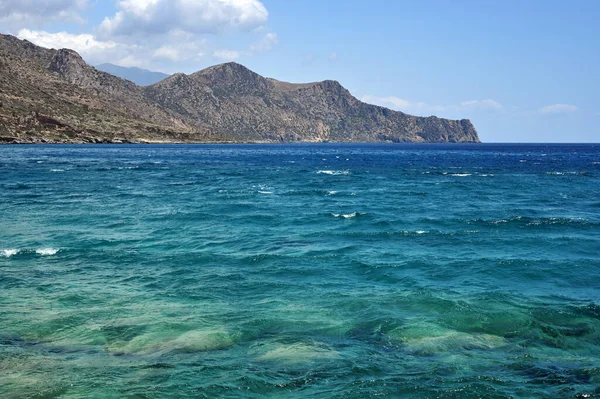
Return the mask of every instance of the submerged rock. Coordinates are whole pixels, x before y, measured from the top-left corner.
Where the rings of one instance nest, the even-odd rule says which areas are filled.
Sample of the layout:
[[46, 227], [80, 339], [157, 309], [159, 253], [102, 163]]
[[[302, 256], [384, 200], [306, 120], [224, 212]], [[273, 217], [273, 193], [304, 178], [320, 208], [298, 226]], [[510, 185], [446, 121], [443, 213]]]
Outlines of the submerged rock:
[[280, 343], [269, 343], [260, 345], [254, 348], [250, 351], [256, 361], [273, 361], [286, 364], [296, 364], [326, 360], [335, 359], [339, 358], [339, 354], [334, 350], [323, 344], [297, 342], [288, 344]]
[[398, 328], [389, 332], [388, 337], [390, 341], [398, 343], [408, 352], [413, 354], [427, 356], [440, 354], [459, 350], [488, 350], [501, 347], [507, 344], [505, 339], [496, 335], [473, 333], [466, 333], [448, 329], [442, 327], [432, 323], [419, 323], [414, 325]]
[[172, 331], [158, 332], [149, 332], [135, 337], [127, 342], [116, 343], [110, 346], [111, 353], [118, 355], [130, 354], [147, 355], [159, 354], [175, 352], [197, 352], [219, 350], [225, 349], [234, 345], [236, 341], [236, 335], [231, 334], [224, 330], [214, 329], [208, 329], [206, 330], [193, 330], [180, 334]]

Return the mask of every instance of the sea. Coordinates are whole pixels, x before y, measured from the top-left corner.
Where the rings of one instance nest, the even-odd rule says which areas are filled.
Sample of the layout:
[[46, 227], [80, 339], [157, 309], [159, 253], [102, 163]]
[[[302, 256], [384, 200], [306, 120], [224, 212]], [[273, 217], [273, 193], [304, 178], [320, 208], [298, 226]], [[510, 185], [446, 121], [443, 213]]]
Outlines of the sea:
[[600, 397], [600, 144], [284, 144], [276, 145], [0, 145], [0, 398], [21, 398], [587, 398]]

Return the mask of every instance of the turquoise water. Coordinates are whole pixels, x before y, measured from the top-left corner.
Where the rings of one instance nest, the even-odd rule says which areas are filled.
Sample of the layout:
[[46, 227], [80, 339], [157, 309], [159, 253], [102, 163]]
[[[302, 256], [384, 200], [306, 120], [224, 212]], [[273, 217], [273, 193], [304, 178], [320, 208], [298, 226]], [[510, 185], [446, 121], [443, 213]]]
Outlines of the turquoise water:
[[600, 397], [600, 145], [270, 145], [196, 146], [0, 146], [0, 398], [205, 398], [224, 397], [331, 398], [579, 398]]

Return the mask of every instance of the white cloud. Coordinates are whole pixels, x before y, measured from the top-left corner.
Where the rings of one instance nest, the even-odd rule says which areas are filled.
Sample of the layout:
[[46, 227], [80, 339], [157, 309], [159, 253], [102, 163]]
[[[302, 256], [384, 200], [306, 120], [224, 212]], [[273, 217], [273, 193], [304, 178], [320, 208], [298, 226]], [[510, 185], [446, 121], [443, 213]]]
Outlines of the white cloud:
[[170, 60], [174, 62], [178, 61], [180, 59], [180, 55], [178, 50], [174, 48], [167, 46], [161, 46], [161, 47], [155, 50], [153, 56], [155, 58], [160, 58]]
[[451, 114], [463, 111], [472, 110], [499, 111], [503, 109], [502, 105], [496, 101], [491, 99], [483, 100], [475, 100], [465, 101], [455, 105], [436, 105], [423, 102], [416, 102], [393, 96], [381, 97], [369, 95], [365, 95], [360, 99], [364, 102], [375, 104], [411, 114], [423, 115], [424, 114], [440, 114], [438, 113]]
[[21, 29], [18, 34], [19, 38], [28, 40], [37, 45], [48, 48], [69, 48], [76, 51], [89, 63], [93, 65], [108, 62], [127, 67], [134, 66], [149, 69], [170, 72], [179, 71], [182, 64], [188, 64], [193, 66], [202, 61], [208, 45], [204, 39], [188, 42], [182, 41], [169, 46], [137, 45], [130, 45], [109, 40], [105, 41], [99, 40], [90, 34], [71, 34], [66, 32], [50, 33], [43, 31], [34, 31], [26, 29]]
[[213, 57], [220, 61], [225, 61], [225, 62], [237, 60], [243, 56], [253, 56], [271, 50], [274, 46], [278, 44], [278, 36], [274, 33], [268, 33], [258, 40], [252, 43], [247, 50], [218, 49], [212, 52]]
[[71, 34], [66, 32], [50, 33], [43, 31], [35, 31], [27, 29], [21, 29], [17, 35], [20, 39], [25, 39], [39, 46], [58, 49], [63, 48], [73, 49], [83, 55], [87, 55], [116, 48], [118, 44], [112, 41], [108, 41], [104, 42], [96, 40], [92, 34]]
[[0, 22], [5, 29], [29, 27], [34, 25], [47, 24], [58, 20], [67, 21], [83, 22], [80, 13], [90, 4], [89, 0], [0, 0]]
[[486, 110], [499, 110], [504, 109], [502, 105], [496, 101], [491, 99], [485, 100], [474, 100], [462, 102], [460, 105], [463, 108], [479, 109]]
[[213, 34], [225, 31], [248, 31], [261, 27], [268, 21], [268, 11], [260, 0], [118, 0], [117, 5], [118, 12], [114, 16], [105, 18], [99, 28], [99, 32], [102, 37], [138, 37], [146, 35], [163, 35], [176, 32], [182, 32], [194, 34]]
[[[78, 34], [63, 32], [51, 33], [33, 26], [42, 26], [44, 21], [69, 20], [80, 18], [80, 13], [87, 7], [95, 6], [100, 0], [0, 0], [0, 27], [5, 19], [12, 23], [6, 30], [17, 33], [19, 37], [48, 48], [70, 48], [78, 52], [88, 63], [93, 64], [108, 62], [124, 66], [133, 66], [169, 72], [193, 72], [206, 65], [211, 58], [221, 61], [232, 61], [244, 57], [254, 56], [272, 49], [277, 45], [279, 40], [276, 33], [268, 31], [266, 24], [269, 14], [261, 0], [115, 0], [117, 13], [108, 17], [98, 26], [86, 33]], [[208, 43], [207, 34], [235, 33], [232, 41], [215, 39], [222, 44]], [[251, 43], [240, 49], [229, 49], [225, 43], [238, 43], [249, 39]]]
[[241, 55], [239, 51], [222, 49], [221, 50], [217, 50], [213, 52], [213, 57], [214, 57], [220, 60], [228, 62], [237, 60]]
[[339, 54], [336, 52], [332, 52], [329, 56], [329, 61], [334, 62], [338, 61], [339, 59]]
[[113, 40], [101, 40], [90, 34], [73, 34], [65, 32], [52, 33], [25, 29], [21, 29], [18, 33], [19, 38], [28, 40], [37, 45], [48, 48], [68, 48], [76, 51], [90, 64], [95, 65], [107, 62], [126, 67], [137, 67], [170, 73], [182, 71], [189, 72], [194, 72], [207, 63], [211, 56], [221, 62], [235, 61], [244, 56], [254, 56], [262, 52], [270, 50], [277, 42], [277, 35], [273, 33], [267, 34], [259, 40], [251, 45], [248, 50], [239, 50], [214, 48], [206, 39], [193, 37], [188, 40], [179, 39], [175, 36], [171, 37], [166, 45], [161, 41], [142, 42], [138, 44], [121, 43]]
[[17, 15], [42, 16], [47, 16], [45, 17], [60, 15], [65, 12], [80, 11], [88, 5], [88, 0], [0, 0], [0, 16], [3, 17]]
[[408, 113], [415, 113], [419, 114], [445, 111], [448, 107], [427, 104], [423, 102], [414, 102], [394, 96], [381, 97], [366, 95], [360, 99], [364, 102], [370, 103], [386, 107]]
[[274, 46], [278, 44], [278, 38], [277, 34], [273, 33], [268, 33], [263, 37], [259, 40], [251, 44], [249, 50], [250, 54], [257, 54], [271, 50]]
[[545, 106], [538, 111], [542, 113], [543, 114], [567, 114], [575, 112], [578, 110], [578, 107], [573, 105], [567, 104], [555, 104], [553, 105]]

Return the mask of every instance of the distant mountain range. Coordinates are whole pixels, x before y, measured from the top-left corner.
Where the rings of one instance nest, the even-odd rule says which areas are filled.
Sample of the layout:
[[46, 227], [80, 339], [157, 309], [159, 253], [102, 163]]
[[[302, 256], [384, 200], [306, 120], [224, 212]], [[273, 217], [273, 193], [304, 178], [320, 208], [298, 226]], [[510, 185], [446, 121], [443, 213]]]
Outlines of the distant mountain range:
[[187, 142], [479, 142], [477, 132], [469, 120], [451, 120], [434, 117], [417, 117], [359, 101], [337, 82], [331, 80], [302, 84], [293, 84], [263, 77], [236, 63], [220, 64], [189, 75], [175, 74], [149, 86], [140, 86], [131, 81], [89, 66], [75, 51], [66, 49], [47, 49], [9, 35], [0, 35], [0, 142], [10, 143]]
[[159, 82], [170, 76], [170, 75], [158, 72], [154, 72], [135, 67], [123, 67], [108, 63], [96, 65], [97, 69], [128, 80], [139, 86], [148, 86]]

